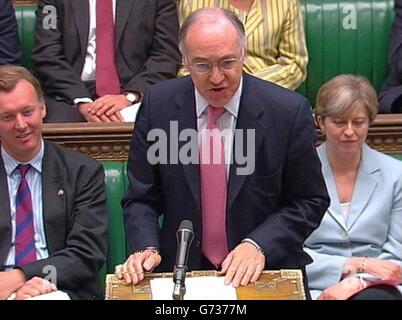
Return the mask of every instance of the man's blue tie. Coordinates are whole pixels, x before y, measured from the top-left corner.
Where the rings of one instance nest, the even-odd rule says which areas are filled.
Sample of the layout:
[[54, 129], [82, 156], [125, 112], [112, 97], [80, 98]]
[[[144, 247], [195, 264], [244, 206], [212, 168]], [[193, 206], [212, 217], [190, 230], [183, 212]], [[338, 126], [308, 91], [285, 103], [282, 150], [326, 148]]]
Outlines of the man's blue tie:
[[30, 263], [36, 261], [36, 254], [34, 234], [34, 226], [31, 193], [27, 182], [26, 175], [32, 165], [27, 164], [25, 165], [20, 165], [16, 168], [21, 172], [21, 180], [16, 197], [16, 223], [15, 246], [15, 265], [20, 266], [25, 265]]

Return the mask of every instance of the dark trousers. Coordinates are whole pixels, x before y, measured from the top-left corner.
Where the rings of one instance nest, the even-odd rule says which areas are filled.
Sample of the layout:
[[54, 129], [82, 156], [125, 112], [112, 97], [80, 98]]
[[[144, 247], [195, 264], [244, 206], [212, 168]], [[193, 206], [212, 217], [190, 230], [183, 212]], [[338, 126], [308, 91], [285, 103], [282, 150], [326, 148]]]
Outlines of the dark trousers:
[[[55, 96], [47, 96], [46, 101], [47, 113], [44, 122], [49, 123], [79, 122], [87, 122], [76, 106], [65, 100], [64, 98]], [[95, 81], [91, 81], [87, 82], [83, 82], [91, 94], [92, 96], [86, 98], [91, 98], [94, 100], [96, 99], [95, 92]], [[84, 98], [82, 97], [76, 97], [79, 98]]]
[[395, 287], [390, 285], [384, 284], [380, 284], [382, 285], [378, 285], [367, 288], [348, 299], [351, 300], [402, 300], [402, 295], [400, 291]]

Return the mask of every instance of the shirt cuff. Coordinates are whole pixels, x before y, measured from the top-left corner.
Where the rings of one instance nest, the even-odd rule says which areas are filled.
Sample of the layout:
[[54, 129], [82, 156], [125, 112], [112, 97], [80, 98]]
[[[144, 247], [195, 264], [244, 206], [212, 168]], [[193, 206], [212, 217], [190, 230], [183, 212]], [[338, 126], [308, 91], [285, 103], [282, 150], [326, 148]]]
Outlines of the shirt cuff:
[[245, 239], [240, 242], [242, 243], [247, 242], [252, 244], [258, 249], [256, 250], [264, 254], [264, 252], [260, 246], [253, 240], [249, 238], [245, 238]]
[[74, 104], [77, 105], [80, 103], [93, 103], [93, 100], [90, 98], [82, 97], [84, 98], [75, 98], [73, 101]]

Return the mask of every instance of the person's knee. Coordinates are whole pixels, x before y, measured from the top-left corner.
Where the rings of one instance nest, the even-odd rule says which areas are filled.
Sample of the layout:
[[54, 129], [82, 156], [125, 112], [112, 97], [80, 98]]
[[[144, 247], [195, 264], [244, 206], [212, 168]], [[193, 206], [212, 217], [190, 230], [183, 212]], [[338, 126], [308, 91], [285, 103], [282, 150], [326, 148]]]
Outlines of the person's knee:
[[50, 123], [74, 122], [86, 122], [86, 120], [78, 110], [75, 106], [68, 104], [64, 102], [54, 100], [50, 98], [46, 102], [46, 106], [47, 112], [43, 122]]

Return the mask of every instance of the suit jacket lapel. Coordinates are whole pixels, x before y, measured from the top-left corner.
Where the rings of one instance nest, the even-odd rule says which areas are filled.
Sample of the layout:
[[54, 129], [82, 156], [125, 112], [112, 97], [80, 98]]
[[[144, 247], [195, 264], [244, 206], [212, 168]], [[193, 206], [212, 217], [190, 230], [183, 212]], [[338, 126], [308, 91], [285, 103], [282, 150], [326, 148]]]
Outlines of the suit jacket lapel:
[[371, 151], [366, 144], [365, 146], [364, 144], [362, 154], [362, 160], [360, 164], [355, 186], [350, 209], [347, 221], [347, 223], [350, 230], [358, 218], [363, 212], [367, 205], [377, 186], [378, 182], [374, 174], [380, 170], [378, 164], [374, 161], [372, 161], [372, 157], [370, 155]]
[[[246, 140], [247, 129], [255, 129], [255, 147], [251, 150], [255, 150], [254, 161], [264, 136], [264, 131], [266, 130], [266, 126], [261, 122], [259, 120], [263, 113], [264, 109], [255, 98], [258, 94], [253, 92], [253, 88], [249, 84], [248, 77], [243, 74], [243, 87], [238, 116], [236, 127], [237, 132], [243, 135], [242, 147], [243, 155], [246, 155], [247, 149], [247, 138]], [[231, 207], [248, 175], [242, 175], [238, 174], [238, 169], [244, 167], [244, 164], [237, 163], [236, 154], [236, 146], [239, 142], [239, 140], [236, 141], [236, 132], [235, 135], [232, 148], [233, 162], [230, 167], [228, 195], [228, 204], [227, 208], [229, 211]], [[237, 145], [237, 148], [242, 146]]]
[[84, 63], [87, 50], [89, 31], [89, 0], [72, 0], [70, 1], [72, 13], [76, 24], [76, 28], [79, 35], [79, 37], [81, 48], [83, 63]]
[[0, 156], [0, 245], [0, 271], [6, 258], [11, 245], [11, 229], [10, 202], [8, 191], [7, 177], [3, 162], [1, 155]]
[[115, 33], [116, 37], [115, 46], [117, 47], [123, 32], [133, 5], [136, 1], [134, 0], [116, 0], [116, 8], [115, 29]]
[[49, 253], [55, 252], [54, 248], [57, 247], [57, 243], [64, 240], [63, 236], [65, 228], [65, 215], [68, 209], [66, 207], [66, 193], [63, 188], [63, 170], [64, 170], [56, 159], [54, 150], [52, 150], [53, 146], [45, 142], [45, 150], [42, 168], [42, 191], [43, 207], [44, 225], [47, 242]]
[[347, 230], [346, 222], [344, 217], [342, 213], [340, 202], [337, 191], [335, 181], [331, 167], [327, 157], [326, 150], [326, 145], [324, 142], [318, 149], [318, 154], [321, 161], [322, 167], [322, 171], [325, 178], [326, 185], [328, 190], [328, 194], [331, 194], [331, 199], [330, 206], [327, 210], [328, 214], [333, 217], [334, 220], [345, 230]]
[[[178, 133], [182, 132], [185, 129], [190, 129], [197, 130], [197, 119], [195, 103], [194, 88], [190, 78], [188, 81], [181, 92], [180, 92], [176, 98], [176, 103], [177, 109], [172, 110], [169, 116], [169, 121], [177, 121], [178, 125]], [[188, 164], [182, 164], [185, 176], [197, 204], [199, 210], [201, 210], [200, 189], [200, 178], [199, 165], [196, 163], [192, 163]], [[179, 151], [187, 142], [183, 141], [179, 141]], [[198, 149], [197, 154], [198, 156]]]

